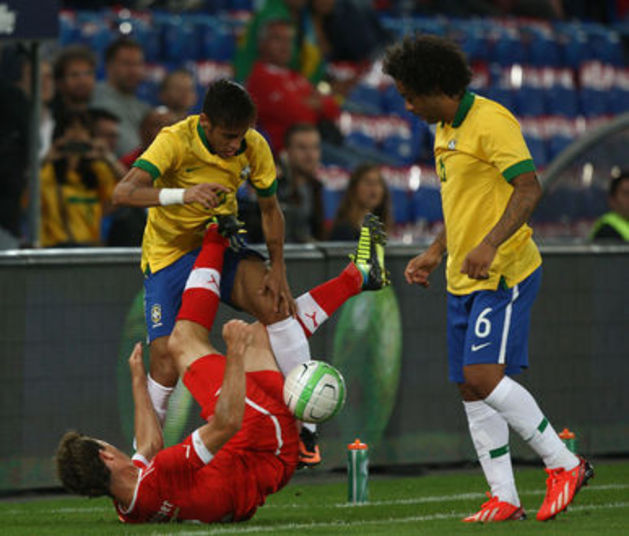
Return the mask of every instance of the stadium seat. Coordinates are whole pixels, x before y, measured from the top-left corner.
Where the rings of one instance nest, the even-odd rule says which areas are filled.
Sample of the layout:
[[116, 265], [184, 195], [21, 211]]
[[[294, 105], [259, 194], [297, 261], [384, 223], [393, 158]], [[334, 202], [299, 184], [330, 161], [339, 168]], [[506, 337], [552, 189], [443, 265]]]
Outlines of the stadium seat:
[[547, 165], [548, 161], [546, 144], [545, 140], [537, 136], [525, 135], [525, 140], [530, 152], [534, 162], [537, 167], [544, 167]]
[[420, 220], [424, 220], [431, 223], [443, 221], [441, 198], [439, 189], [430, 186], [424, 187], [423, 186], [412, 193], [410, 210], [411, 214], [411, 220], [415, 222]]
[[580, 106], [582, 114], [588, 117], [593, 117], [607, 114], [609, 111], [608, 103], [609, 93], [598, 89], [590, 88], [582, 88], [579, 95]]
[[381, 95], [380, 91], [376, 88], [365, 84], [358, 84], [349, 94], [347, 98], [347, 104], [351, 106], [354, 111], [361, 113], [376, 115], [381, 114], [383, 110]]
[[518, 115], [528, 117], [538, 117], [544, 115], [546, 112], [545, 101], [545, 91], [541, 88], [524, 86], [514, 92], [514, 102]]
[[558, 86], [550, 88], [546, 91], [547, 106], [547, 111], [549, 115], [559, 115], [572, 118], [576, 117], [579, 113], [579, 103], [578, 92], [574, 89]]
[[410, 222], [410, 193], [408, 189], [395, 186], [391, 186], [390, 191], [392, 203], [394, 223], [399, 224], [404, 224]]
[[383, 152], [395, 158], [397, 165], [402, 166], [409, 165], [415, 163], [417, 159], [417, 141], [411, 137], [393, 135], [385, 138], [381, 148]]

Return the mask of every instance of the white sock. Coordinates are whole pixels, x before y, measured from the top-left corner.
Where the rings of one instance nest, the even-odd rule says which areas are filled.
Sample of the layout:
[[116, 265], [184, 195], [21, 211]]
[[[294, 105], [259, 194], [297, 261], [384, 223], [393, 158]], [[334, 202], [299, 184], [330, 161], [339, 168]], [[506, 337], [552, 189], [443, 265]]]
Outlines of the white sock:
[[483, 471], [491, 490], [492, 496], [496, 496], [503, 501], [520, 507], [520, 500], [516, 488], [509, 450], [509, 430], [507, 422], [499, 413], [483, 401], [463, 401], [464, 407], [467, 417], [470, 433]]
[[569, 451], [541, 411], [533, 396], [522, 386], [510, 378], [505, 376], [485, 399], [486, 403], [496, 410], [508, 423], [530, 446], [542, 459], [548, 469], [562, 467], [568, 471], [579, 464], [579, 459]]
[[294, 367], [311, 360], [309, 343], [302, 327], [298, 321], [293, 317], [289, 317], [281, 321], [266, 326], [272, 350], [281, 372], [285, 377]]
[[148, 373], [147, 380], [148, 392], [155, 412], [158, 418], [160, 425], [163, 427], [170, 397], [175, 387], [167, 387], [157, 382]]

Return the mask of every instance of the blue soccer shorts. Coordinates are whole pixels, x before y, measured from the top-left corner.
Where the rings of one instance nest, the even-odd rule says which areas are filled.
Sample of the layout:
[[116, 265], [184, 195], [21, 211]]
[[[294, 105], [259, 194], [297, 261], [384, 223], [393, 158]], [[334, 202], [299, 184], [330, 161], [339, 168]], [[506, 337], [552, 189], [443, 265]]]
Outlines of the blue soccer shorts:
[[460, 296], [447, 293], [447, 334], [450, 382], [464, 383], [463, 367], [474, 364], [505, 364], [505, 374], [510, 375], [519, 373], [528, 366], [528, 341], [531, 308], [540, 287], [542, 271], [541, 266], [520, 283], [511, 288], [499, 288], [495, 290], [483, 290]]
[[[200, 250], [196, 249], [186, 254], [170, 265], [154, 273], [147, 271], [144, 280], [144, 288], [145, 292], [144, 301], [145, 318], [147, 329], [147, 338], [149, 343], [158, 337], [167, 336], [172, 332], [180, 306], [185, 284]], [[253, 256], [264, 260], [263, 256], [252, 248], [244, 247], [237, 252], [228, 247], [225, 251], [220, 287], [221, 301], [232, 306], [231, 296], [238, 266], [240, 260]]]

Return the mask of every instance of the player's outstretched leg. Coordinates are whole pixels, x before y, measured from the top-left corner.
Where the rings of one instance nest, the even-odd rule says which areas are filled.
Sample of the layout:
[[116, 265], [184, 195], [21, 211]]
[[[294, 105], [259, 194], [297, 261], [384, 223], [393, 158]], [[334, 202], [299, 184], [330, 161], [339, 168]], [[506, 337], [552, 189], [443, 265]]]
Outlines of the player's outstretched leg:
[[592, 465], [583, 457], [579, 456], [579, 464], [571, 470], [565, 470], [564, 468], [544, 469], [548, 474], [546, 482], [547, 489], [545, 498], [537, 514], [537, 520], [542, 521], [553, 519], [559, 513], [566, 509], [568, 505], [572, 502], [577, 493], [583, 486], [587, 485], [588, 480], [594, 476], [594, 470]]
[[493, 496], [488, 491], [487, 494], [489, 500], [483, 504], [477, 513], [467, 517], [462, 520], [464, 522], [495, 522], [511, 520], [522, 520], [526, 519], [526, 514], [523, 508], [500, 500], [498, 496]]

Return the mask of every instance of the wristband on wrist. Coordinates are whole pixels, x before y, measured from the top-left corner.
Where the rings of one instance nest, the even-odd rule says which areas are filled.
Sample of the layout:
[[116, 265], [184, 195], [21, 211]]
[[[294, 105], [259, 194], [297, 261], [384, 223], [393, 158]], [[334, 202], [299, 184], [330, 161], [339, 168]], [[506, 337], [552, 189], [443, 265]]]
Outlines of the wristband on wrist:
[[159, 203], [164, 206], [169, 205], [180, 204], [184, 204], [184, 197], [185, 189], [181, 188], [162, 188], [159, 192]]

